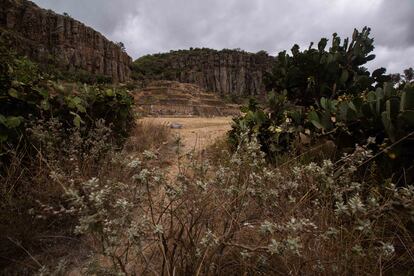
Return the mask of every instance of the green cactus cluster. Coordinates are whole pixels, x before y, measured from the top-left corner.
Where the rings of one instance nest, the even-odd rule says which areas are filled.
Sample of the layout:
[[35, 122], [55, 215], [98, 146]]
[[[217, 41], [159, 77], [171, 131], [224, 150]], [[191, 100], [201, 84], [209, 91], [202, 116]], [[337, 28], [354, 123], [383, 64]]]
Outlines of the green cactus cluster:
[[239, 140], [240, 133], [248, 133], [257, 137], [270, 162], [277, 160], [280, 154], [310, 149], [324, 141], [332, 141], [336, 148], [336, 155], [331, 158], [339, 158], [343, 153], [354, 151], [356, 144], [363, 145], [370, 141], [369, 146], [376, 156], [375, 160], [381, 167], [384, 177], [393, 176], [403, 171], [405, 180], [414, 182], [414, 87], [413, 81], [391, 82], [391, 76], [385, 75], [386, 69], [380, 68], [371, 73], [361, 66], [376, 56], [369, 54], [373, 49], [373, 39], [369, 38], [370, 28], [364, 28], [361, 33], [355, 29], [351, 40], [347, 39], [341, 44], [341, 39], [334, 33], [331, 47], [326, 52], [327, 39], [321, 39], [316, 50], [311, 47], [302, 53], [297, 45], [292, 48], [292, 57], [283, 52], [279, 54], [277, 63], [268, 82], [272, 91], [263, 105], [251, 104], [241, 110], [245, 113], [234, 120], [233, 128], [230, 134], [230, 139], [235, 145]]
[[311, 110], [308, 114], [307, 118], [318, 131], [325, 133], [337, 129], [341, 129], [355, 133], [357, 127], [363, 128], [366, 135], [377, 135], [383, 130], [385, 131], [384, 135], [393, 143], [407, 135], [407, 132], [414, 130], [414, 85], [408, 84], [401, 90], [396, 90], [391, 83], [385, 83], [384, 87], [355, 96], [348, 99], [341, 98], [334, 100], [321, 98], [318, 106], [318, 110]]
[[350, 93], [354, 94], [376, 86], [380, 86], [385, 82], [390, 80], [390, 76], [385, 75], [386, 69], [380, 68], [370, 74], [362, 65], [374, 59], [375, 55], [370, 53], [374, 50], [373, 39], [369, 37], [370, 33], [370, 29], [366, 27], [360, 32], [355, 29], [351, 39], [347, 38], [341, 43], [341, 38], [334, 32], [330, 46], [327, 50], [328, 39], [322, 38], [318, 43], [317, 48], [313, 48], [313, 43], [310, 44], [309, 48], [301, 52], [298, 45], [294, 45], [291, 50], [292, 54], [290, 55], [285, 51], [279, 53], [274, 64], [272, 72], [267, 74], [264, 79], [266, 86], [268, 90], [282, 91], [286, 89], [290, 100], [298, 104], [307, 105], [312, 104], [317, 99], [323, 97], [332, 98], [345, 93]]

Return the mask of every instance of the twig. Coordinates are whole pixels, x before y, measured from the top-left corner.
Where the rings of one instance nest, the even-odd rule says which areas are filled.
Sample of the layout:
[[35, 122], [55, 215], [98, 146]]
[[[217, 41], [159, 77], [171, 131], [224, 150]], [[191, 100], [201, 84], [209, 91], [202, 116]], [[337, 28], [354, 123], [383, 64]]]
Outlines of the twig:
[[368, 163], [372, 160], [376, 158], [385, 152], [386, 152], [392, 148], [396, 145], [408, 138], [414, 134], [414, 131], [403, 137], [389, 146], [385, 148], [372, 157], [367, 160], [358, 166], [359, 167], [360, 167]]
[[23, 250], [41, 269], [44, 266], [38, 261], [37, 261], [31, 253], [19, 243], [13, 240], [12, 238], [8, 237], [7, 237], [10, 241]]

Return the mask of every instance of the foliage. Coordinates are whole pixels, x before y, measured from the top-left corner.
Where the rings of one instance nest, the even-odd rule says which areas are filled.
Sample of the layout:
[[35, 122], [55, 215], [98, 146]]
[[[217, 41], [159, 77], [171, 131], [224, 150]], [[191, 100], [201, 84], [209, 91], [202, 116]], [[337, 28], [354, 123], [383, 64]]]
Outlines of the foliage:
[[355, 152], [344, 157], [335, 164], [327, 160], [320, 164], [312, 163], [306, 165], [295, 163], [277, 168], [267, 166], [259, 145], [255, 139], [244, 136], [234, 153], [222, 152], [219, 164], [212, 165], [209, 160], [192, 159], [190, 165], [180, 169], [179, 176], [166, 178], [158, 166], [149, 166], [150, 160], [158, 155], [150, 152], [130, 158], [118, 157], [113, 159], [113, 164], [122, 172], [106, 179], [93, 177], [67, 189], [68, 207], [77, 217], [76, 232], [92, 238], [94, 253], [84, 269], [84, 274], [131, 275], [158, 274], [199, 275], [254, 275], [258, 274], [325, 275], [361, 275], [399, 272], [411, 274], [413, 259], [409, 256], [414, 244], [409, 230], [413, 217], [414, 190], [410, 187], [400, 189], [388, 182], [373, 187], [369, 180], [359, 182], [355, 173], [356, 167], [372, 156], [372, 152], [363, 147], [358, 147]]
[[104, 119], [112, 128], [118, 137], [125, 136], [133, 123], [132, 108], [132, 98], [126, 91], [103, 86], [73, 85], [50, 81], [46, 79], [47, 76], [42, 75], [35, 64], [25, 58], [18, 57], [1, 47], [0, 79], [0, 152], [4, 153], [7, 148], [13, 148], [17, 143], [21, 143], [21, 137], [26, 137], [25, 128], [27, 123], [39, 119], [45, 119], [56, 118], [62, 123], [64, 128], [69, 128], [73, 126], [80, 128], [83, 133], [87, 133], [98, 119]]
[[[48, 121], [38, 120], [31, 120], [26, 123], [26, 135], [31, 144], [30, 146], [36, 149], [28, 158], [23, 146], [15, 147], [1, 169], [0, 178], [1, 187], [0, 192], [0, 218], [2, 222], [0, 226], [0, 274], [16, 274], [30, 275], [34, 274], [23, 270], [28, 267], [32, 269], [45, 261], [37, 256], [55, 250], [67, 250], [66, 246], [77, 250], [80, 241], [70, 242], [74, 238], [70, 230], [74, 227], [74, 219], [71, 212], [63, 212], [62, 207], [68, 205], [61, 199], [64, 192], [64, 183], [68, 185], [85, 175], [96, 173], [105, 161], [105, 157], [114, 147], [111, 130], [102, 120], [95, 122], [95, 126], [86, 135], [81, 133], [79, 128], [62, 129], [64, 125], [55, 118]], [[61, 171], [68, 173], [68, 178], [59, 183], [53, 181]], [[27, 255], [24, 250], [32, 253], [38, 260], [32, 265], [26, 261]], [[50, 206], [57, 207], [53, 211], [47, 208]], [[9, 273], [2, 270], [9, 266]]]
[[[298, 153], [322, 146], [325, 141], [333, 141], [337, 154], [330, 158], [336, 158], [345, 152], [352, 151], [356, 144], [362, 144], [368, 140], [373, 141], [370, 148], [379, 154], [375, 158], [382, 169], [379, 176], [388, 177], [393, 175], [397, 177], [404, 176], [400, 183], [410, 183], [414, 181], [413, 146], [412, 137], [414, 130], [414, 87], [408, 80], [394, 87], [396, 83], [384, 82], [388, 77], [383, 76], [384, 70], [375, 71], [370, 77], [369, 72], [358, 66], [373, 58], [367, 55], [373, 49], [372, 40], [368, 38], [369, 29], [365, 28], [362, 32], [355, 31], [350, 45], [346, 39], [342, 46], [338, 37], [334, 34], [333, 44], [329, 51], [325, 52], [326, 40], [322, 39], [317, 50], [311, 49], [302, 53], [296, 49], [292, 58], [284, 53], [278, 57], [280, 63], [282, 56], [286, 63], [274, 69], [273, 84], [279, 89], [285, 89], [277, 93], [273, 92], [269, 94], [264, 109], [255, 104], [242, 108], [244, 115], [234, 120], [233, 128], [230, 134], [230, 140], [234, 146], [240, 141], [240, 135], [245, 132], [257, 137], [269, 160], [275, 162], [285, 151], [297, 151]], [[304, 81], [308, 76], [317, 76], [311, 90]], [[318, 60], [316, 68], [311, 60]], [[348, 78], [340, 78], [345, 74]], [[289, 85], [297, 81], [297, 85]], [[361, 78], [365, 80], [362, 86]], [[342, 63], [349, 60], [348, 64]]]
[[275, 64], [271, 73], [265, 76], [265, 82], [268, 90], [274, 89], [277, 93], [287, 89], [289, 99], [298, 104], [305, 105], [313, 104], [314, 101], [322, 97], [333, 98], [344, 93], [353, 94], [369, 89], [374, 85], [381, 86], [383, 82], [389, 80], [389, 76], [384, 75], [386, 69], [382, 68], [375, 70], [371, 75], [362, 65], [369, 61], [374, 59], [376, 55], [370, 54], [374, 50], [373, 39], [369, 37], [370, 29], [366, 27], [360, 32], [355, 29], [351, 40], [346, 37], [341, 45], [341, 38], [334, 32], [330, 48], [326, 50], [328, 39], [322, 38], [315, 49], [312, 42], [308, 49], [301, 52], [298, 45], [294, 45], [291, 50], [292, 55], [287, 54], [286, 51], [280, 52], [277, 57]]
[[382, 175], [387, 177], [395, 173], [399, 177], [402, 169], [406, 177], [404, 181], [413, 182], [413, 155], [411, 151], [413, 144], [409, 138], [414, 134], [414, 87], [408, 83], [402, 90], [396, 90], [390, 83], [386, 83], [383, 88], [378, 88], [374, 91], [364, 92], [357, 96], [344, 95], [332, 100], [322, 97], [318, 104], [305, 108], [296, 106], [287, 101], [286, 94], [271, 94], [268, 99], [268, 109], [264, 110], [255, 104], [242, 108], [244, 115], [234, 119], [233, 127], [230, 133], [230, 141], [235, 145], [240, 139], [240, 134], [247, 131], [251, 135], [255, 135], [261, 144], [263, 151], [267, 153], [269, 160], [275, 161], [283, 152], [316, 146], [323, 141], [329, 140], [334, 142], [338, 154], [349, 151], [357, 144], [361, 144], [368, 140], [372, 141], [371, 148], [377, 153], [383, 153], [376, 159], [383, 167]]
[[[67, 200], [65, 194], [68, 189], [81, 189], [78, 185], [93, 177], [97, 177], [108, 180], [116, 178], [120, 181], [127, 182], [122, 178], [128, 178], [123, 168], [118, 166], [120, 161], [130, 160], [130, 152], [147, 154], [150, 149], [160, 148], [168, 140], [169, 128], [149, 123], [136, 125], [121, 150], [111, 130], [103, 120], [96, 121], [94, 126], [86, 135], [78, 128], [73, 126], [69, 129], [63, 129], [63, 124], [55, 118], [48, 121], [41, 120], [28, 122], [26, 131], [32, 146], [36, 149], [35, 153], [28, 158], [24, 158], [24, 152], [19, 148], [11, 154], [10, 162], [6, 163], [0, 174], [0, 221], [0, 275], [30, 275], [41, 267], [40, 273], [44, 275], [51, 275], [52, 271], [65, 269], [65, 267], [59, 268], [62, 262], [67, 264], [66, 268], [71, 269], [82, 266], [90, 247], [82, 237], [73, 233], [78, 217]], [[46, 269], [54, 266], [59, 260], [58, 269]], [[30, 252], [32, 259], [28, 256], [26, 252]]]

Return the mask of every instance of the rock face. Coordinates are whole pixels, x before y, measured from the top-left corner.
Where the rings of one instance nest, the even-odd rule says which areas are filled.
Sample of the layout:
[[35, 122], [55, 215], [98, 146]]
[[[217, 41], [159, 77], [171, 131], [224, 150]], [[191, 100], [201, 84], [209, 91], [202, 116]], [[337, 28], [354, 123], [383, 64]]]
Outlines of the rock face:
[[22, 0], [0, 0], [0, 33], [7, 33], [8, 41], [16, 51], [29, 57], [41, 63], [47, 63], [52, 64], [64, 70], [72, 70], [81, 69], [96, 75], [101, 75], [110, 76], [114, 82], [124, 82], [130, 78], [130, 67], [132, 60], [119, 46], [107, 39], [98, 32], [73, 19], [69, 16], [59, 15], [50, 10], [42, 9], [30, 1]]
[[220, 51], [209, 49], [192, 49], [188, 50], [173, 51], [169, 53], [152, 55], [143, 57], [134, 62], [133, 69], [135, 78], [160, 79], [164, 79], [196, 84], [209, 91], [213, 91], [221, 94], [240, 95], [261, 95], [265, 93], [265, 88], [263, 82], [263, 77], [265, 73], [271, 71], [272, 65], [274, 58], [263, 51], [255, 54], [237, 50], [224, 50]]

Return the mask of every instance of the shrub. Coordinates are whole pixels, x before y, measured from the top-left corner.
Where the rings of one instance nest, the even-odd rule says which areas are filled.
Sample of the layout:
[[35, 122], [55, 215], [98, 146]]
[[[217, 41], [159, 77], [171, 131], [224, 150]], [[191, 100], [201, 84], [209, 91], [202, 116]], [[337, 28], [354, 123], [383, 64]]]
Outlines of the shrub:
[[172, 180], [164, 177], [159, 168], [146, 166], [153, 153], [129, 159], [122, 158], [113, 160], [122, 173], [106, 178], [92, 178], [67, 190], [68, 199], [78, 218], [77, 232], [93, 237], [95, 255], [86, 265], [85, 272], [134, 275], [139, 274], [195, 274], [216, 275], [239, 274], [347, 275], [351, 274], [410, 273], [413, 261], [409, 253], [414, 246], [410, 228], [412, 224], [414, 191], [411, 187], [399, 188], [389, 182], [373, 185], [369, 179], [360, 182], [354, 170], [373, 154], [364, 147], [357, 147], [355, 152], [342, 158], [335, 164], [327, 160], [319, 164], [313, 163], [306, 165], [294, 162], [278, 168], [267, 166], [259, 145], [254, 138], [245, 137], [234, 153], [223, 152], [221, 161], [213, 167], [207, 160], [194, 159], [190, 166], [181, 168], [178, 176]]
[[[51, 81], [38, 69], [37, 65], [25, 58], [17, 56], [4, 47], [0, 47], [0, 216], [1, 222], [0, 231], [0, 268], [8, 266], [11, 261], [22, 262], [23, 274], [27, 264], [28, 271], [33, 272], [33, 264], [24, 261], [28, 251], [31, 259], [38, 260], [32, 254], [49, 250], [53, 246], [64, 246], [72, 239], [73, 215], [69, 212], [63, 212], [66, 205], [62, 198], [67, 184], [97, 173], [103, 162], [108, 160], [108, 154], [120, 149], [135, 123], [132, 108], [133, 100], [126, 90], [103, 85], [92, 86]], [[55, 182], [62, 173], [68, 173], [68, 177]], [[38, 266], [40, 262], [35, 262], [34, 267]], [[53, 206], [53, 211], [47, 208]]]
[[[50, 275], [53, 271], [82, 266], [90, 251], [90, 237], [74, 234], [79, 216], [78, 210], [73, 208], [66, 194], [71, 190], [86, 190], [81, 196], [92, 197], [91, 190], [84, 183], [93, 178], [99, 178], [112, 192], [112, 196], [120, 198], [118, 183], [110, 182], [115, 179], [129, 185], [122, 187], [126, 197], [132, 196], [131, 192], [134, 188], [129, 180], [131, 167], [138, 166], [139, 162], [134, 161], [139, 154], [143, 160], [157, 156], [157, 162], [163, 162], [164, 145], [169, 139], [169, 128], [149, 123], [139, 124], [131, 131], [131, 135], [125, 143], [125, 147], [121, 150], [113, 139], [112, 131], [103, 120], [98, 120], [86, 136], [76, 127], [63, 131], [61, 123], [55, 119], [48, 121], [32, 121], [27, 127], [27, 133], [36, 152], [30, 159], [25, 158], [21, 150], [14, 152], [10, 163], [6, 163], [0, 176], [0, 218], [2, 222], [0, 226], [0, 274], [32, 274], [40, 268], [43, 275]], [[120, 209], [110, 210], [112, 217]], [[53, 268], [59, 262], [58, 269]], [[61, 263], [67, 266], [60, 267]]]
[[8, 148], [12, 148], [20, 142], [22, 137], [26, 137], [25, 132], [26, 124], [31, 120], [57, 118], [65, 129], [75, 126], [81, 129], [82, 133], [87, 133], [98, 119], [104, 119], [112, 128], [117, 137], [125, 136], [134, 122], [132, 111], [133, 98], [124, 90], [102, 86], [68, 85], [47, 80], [40, 73], [35, 64], [24, 58], [20, 58], [1, 47], [0, 86], [1, 90], [0, 121], [0, 152], [4, 154]]
[[[65, 186], [97, 173], [114, 146], [111, 142], [111, 129], [105, 126], [104, 121], [98, 121], [85, 137], [78, 128], [62, 129], [62, 123], [55, 119], [49, 121], [31, 121], [26, 124], [28, 139], [31, 143], [30, 147], [36, 150], [27, 158], [26, 148], [20, 144], [10, 154], [10, 161], [4, 164], [0, 176], [1, 189], [0, 194], [0, 217], [2, 222], [0, 228], [0, 269], [1, 273], [31, 274], [40, 263], [54, 263], [53, 258], [61, 256], [69, 247], [76, 251], [80, 244], [78, 239], [71, 234], [76, 221], [70, 211], [65, 212], [66, 203], [63, 199]], [[67, 178], [60, 178], [61, 174], [66, 174]], [[51, 254], [53, 259], [48, 259]]]

